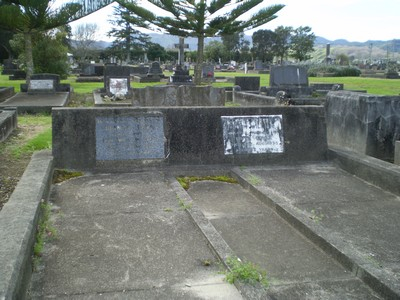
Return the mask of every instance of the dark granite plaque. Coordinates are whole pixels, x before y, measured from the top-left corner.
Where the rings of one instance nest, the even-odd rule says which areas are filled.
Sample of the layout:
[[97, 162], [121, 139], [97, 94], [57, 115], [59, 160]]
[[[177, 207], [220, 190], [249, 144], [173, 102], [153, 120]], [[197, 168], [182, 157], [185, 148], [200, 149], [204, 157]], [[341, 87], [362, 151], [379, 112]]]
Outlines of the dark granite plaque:
[[221, 116], [223, 129], [224, 149], [224, 155], [247, 154], [274, 153], [284, 153], [284, 141], [282, 125], [282, 115], [254, 115], [252, 116]]
[[149, 116], [130, 116], [96, 117], [96, 160], [126, 160], [149, 159], [160, 159], [164, 158], [164, 128], [162, 115], [153, 115]]

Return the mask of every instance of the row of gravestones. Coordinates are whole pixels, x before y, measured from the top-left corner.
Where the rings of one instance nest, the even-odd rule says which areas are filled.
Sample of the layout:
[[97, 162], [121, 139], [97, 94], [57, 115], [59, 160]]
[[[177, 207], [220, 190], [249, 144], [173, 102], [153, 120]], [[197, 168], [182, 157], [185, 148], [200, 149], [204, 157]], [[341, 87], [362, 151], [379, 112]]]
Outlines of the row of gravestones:
[[[276, 66], [271, 69], [270, 82], [270, 89], [288, 89], [293, 88], [310, 89], [309, 86], [307, 71], [305, 68], [296, 66]], [[125, 66], [106, 66], [104, 74], [104, 85], [108, 96], [111, 96], [119, 94], [127, 95], [130, 90], [130, 81], [131, 67]], [[240, 87], [242, 91], [260, 91], [260, 76], [245, 76], [243, 77], [235, 77], [235, 85]], [[171, 78], [173, 83], [191, 82], [191, 78], [188, 71], [178, 67]], [[210, 77], [213, 76], [213, 66], [211, 65], [203, 68], [203, 77], [205, 71]]]
[[[295, 87], [299, 87], [304, 88], [308, 87], [308, 78], [306, 69], [295, 66], [278, 66], [271, 69], [270, 84], [270, 88]], [[107, 66], [104, 70], [104, 84], [107, 94], [111, 96], [118, 94], [128, 95], [130, 88], [131, 67], [127, 66]], [[61, 84], [59, 76], [54, 74], [34, 74], [31, 78], [29, 85], [25, 84], [21, 85], [21, 90], [29, 93], [69, 91], [69, 85]], [[258, 91], [260, 88], [260, 77], [235, 77], [235, 85], [240, 86], [242, 91]], [[176, 82], [187, 80], [188, 70], [178, 70], [182, 73], [175, 72], [174, 76], [182, 76], [180, 77], [175, 77]], [[157, 76], [159, 69], [159, 65], [155, 65], [148, 73]], [[202, 70], [206, 72], [212, 72], [212, 65]]]

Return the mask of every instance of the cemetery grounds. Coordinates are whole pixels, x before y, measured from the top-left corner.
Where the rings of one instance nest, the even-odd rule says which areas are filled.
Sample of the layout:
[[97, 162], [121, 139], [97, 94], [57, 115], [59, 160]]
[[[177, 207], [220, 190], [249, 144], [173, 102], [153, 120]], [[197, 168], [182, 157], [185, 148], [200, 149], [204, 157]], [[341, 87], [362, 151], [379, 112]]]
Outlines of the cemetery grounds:
[[[51, 148], [51, 115], [24, 115], [18, 117], [18, 128], [10, 135], [8, 139], [0, 144], [0, 210], [8, 200], [30, 160], [32, 153], [39, 150]], [[383, 79], [352, 77], [325, 77], [323, 78], [309, 77], [309, 83], [343, 83], [346, 90], [367, 90], [369, 94], [388, 95], [400, 95], [400, 79]], [[93, 106], [93, 98], [92, 93], [94, 89], [103, 88], [103, 82], [79, 83], [75, 83], [75, 77], [71, 77], [61, 83], [70, 83], [74, 90], [71, 96], [71, 100], [69, 106], [78, 107]], [[261, 81], [260, 86], [269, 86], [269, 74], [245, 74], [240, 72], [230, 73], [217, 73], [214, 75], [218, 77], [251, 76], [260, 76]], [[21, 80], [9, 81], [7, 75], [0, 75], [0, 87], [6, 87], [13, 86], [16, 92], [20, 92], [20, 84], [25, 82]], [[159, 83], [141, 83], [131, 82], [132, 88], [141, 88], [150, 85], [164, 84], [163, 82]], [[228, 87], [233, 85], [233, 83], [225, 82], [215, 82], [212, 86], [221, 87]], [[165, 72], [166, 77], [170, 75]]]

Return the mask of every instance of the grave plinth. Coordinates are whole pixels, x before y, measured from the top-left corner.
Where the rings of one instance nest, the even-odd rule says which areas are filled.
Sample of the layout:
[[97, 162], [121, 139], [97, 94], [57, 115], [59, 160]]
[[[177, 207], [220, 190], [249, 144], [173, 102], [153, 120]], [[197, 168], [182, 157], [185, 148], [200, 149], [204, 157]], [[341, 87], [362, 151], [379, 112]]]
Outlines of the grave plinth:
[[189, 75], [189, 70], [184, 70], [181, 65], [177, 65], [173, 75], [170, 78], [170, 83], [175, 84], [192, 84], [192, 76]]

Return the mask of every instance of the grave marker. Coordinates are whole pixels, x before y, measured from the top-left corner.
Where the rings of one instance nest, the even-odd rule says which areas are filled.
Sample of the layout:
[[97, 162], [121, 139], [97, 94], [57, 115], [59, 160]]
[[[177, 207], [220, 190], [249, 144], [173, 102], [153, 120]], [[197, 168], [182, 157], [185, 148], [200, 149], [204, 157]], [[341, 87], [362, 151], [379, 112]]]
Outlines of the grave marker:
[[178, 50], [178, 65], [183, 65], [184, 63], [184, 49], [189, 48], [189, 44], [185, 44], [184, 42], [184, 38], [183, 37], [179, 37], [179, 42], [178, 44], [174, 44], [175, 48], [179, 49]]
[[254, 115], [252, 116], [221, 116], [221, 118], [223, 129], [224, 153], [226, 155], [250, 154], [273, 153], [284, 153], [284, 141], [282, 123], [282, 115]]
[[164, 122], [162, 114], [147, 114], [149, 115], [127, 116], [100, 116], [96, 117], [96, 159], [105, 161], [110, 160], [127, 160], [150, 159], [162, 159], [165, 157], [164, 150]]

